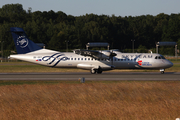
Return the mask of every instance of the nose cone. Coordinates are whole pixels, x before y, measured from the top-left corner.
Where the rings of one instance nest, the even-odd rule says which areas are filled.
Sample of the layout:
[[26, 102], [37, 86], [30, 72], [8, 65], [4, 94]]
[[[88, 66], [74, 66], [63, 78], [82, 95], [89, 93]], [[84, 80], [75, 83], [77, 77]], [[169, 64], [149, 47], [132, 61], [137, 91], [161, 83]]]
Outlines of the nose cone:
[[169, 68], [173, 66], [173, 63], [171, 61], [167, 61], [166, 65], [167, 63], [167, 68]]

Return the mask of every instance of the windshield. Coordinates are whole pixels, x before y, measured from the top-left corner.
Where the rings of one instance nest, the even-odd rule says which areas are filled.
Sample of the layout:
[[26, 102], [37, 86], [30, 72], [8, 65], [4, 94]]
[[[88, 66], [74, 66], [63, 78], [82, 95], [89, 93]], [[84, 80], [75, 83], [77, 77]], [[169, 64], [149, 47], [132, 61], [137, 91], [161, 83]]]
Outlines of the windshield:
[[162, 56], [156, 56], [155, 59], [165, 59], [165, 57], [161, 55]]
[[164, 59], [165, 59], [165, 57], [161, 55], [161, 58]]

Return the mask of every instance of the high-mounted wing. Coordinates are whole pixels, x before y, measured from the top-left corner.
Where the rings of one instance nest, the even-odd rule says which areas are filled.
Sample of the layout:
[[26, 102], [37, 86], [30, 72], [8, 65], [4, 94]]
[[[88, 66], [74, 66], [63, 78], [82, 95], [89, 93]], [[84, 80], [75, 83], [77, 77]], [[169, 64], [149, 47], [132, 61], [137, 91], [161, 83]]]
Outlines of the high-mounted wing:
[[103, 51], [89, 50], [80, 49], [76, 49], [72, 51], [76, 54], [77, 54], [85, 56], [89, 56], [97, 59], [110, 59], [108, 58], [113, 57], [117, 55], [116, 53], [112, 53], [114, 52], [109, 50]]

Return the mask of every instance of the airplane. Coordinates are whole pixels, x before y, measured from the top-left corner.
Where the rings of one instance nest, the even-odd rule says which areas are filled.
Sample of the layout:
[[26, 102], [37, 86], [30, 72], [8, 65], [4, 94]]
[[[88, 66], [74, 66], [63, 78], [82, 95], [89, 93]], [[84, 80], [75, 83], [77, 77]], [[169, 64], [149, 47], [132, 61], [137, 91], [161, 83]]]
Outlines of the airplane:
[[160, 54], [152, 53], [122, 53], [117, 51], [109, 50], [92, 50], [76, 49], [72, 51], [74, 52], [62, 52], [46, 49], [41, 48], [28, 38], [25, 32], [22, 28], [16, 27], [12, 27], [11, 26], [10, 31], [12, 34], [13, 38], [17, 51], [18, 54], [14, 55], [10, 55], [10, 58], [13, 58], [33, 63], [51, 67], [68, 68], [77, 68], [89, 70], [91, 74], [100, 74], [104, 71], [106, 71], [116, 69], [159, 69], [162, 74], [164, 74], [165, 69], [173, 66], [173, 63], [166, 59], [165, 58], [165, 57]]

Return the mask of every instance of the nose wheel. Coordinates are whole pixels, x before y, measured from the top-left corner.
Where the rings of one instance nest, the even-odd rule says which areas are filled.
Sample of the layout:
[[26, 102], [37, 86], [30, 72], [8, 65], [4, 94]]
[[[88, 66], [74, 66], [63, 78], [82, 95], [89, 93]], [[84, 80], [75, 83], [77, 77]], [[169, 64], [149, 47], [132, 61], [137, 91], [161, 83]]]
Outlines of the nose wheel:
[[165, 69], [160, 69], [161, 74], [164, 74]]

